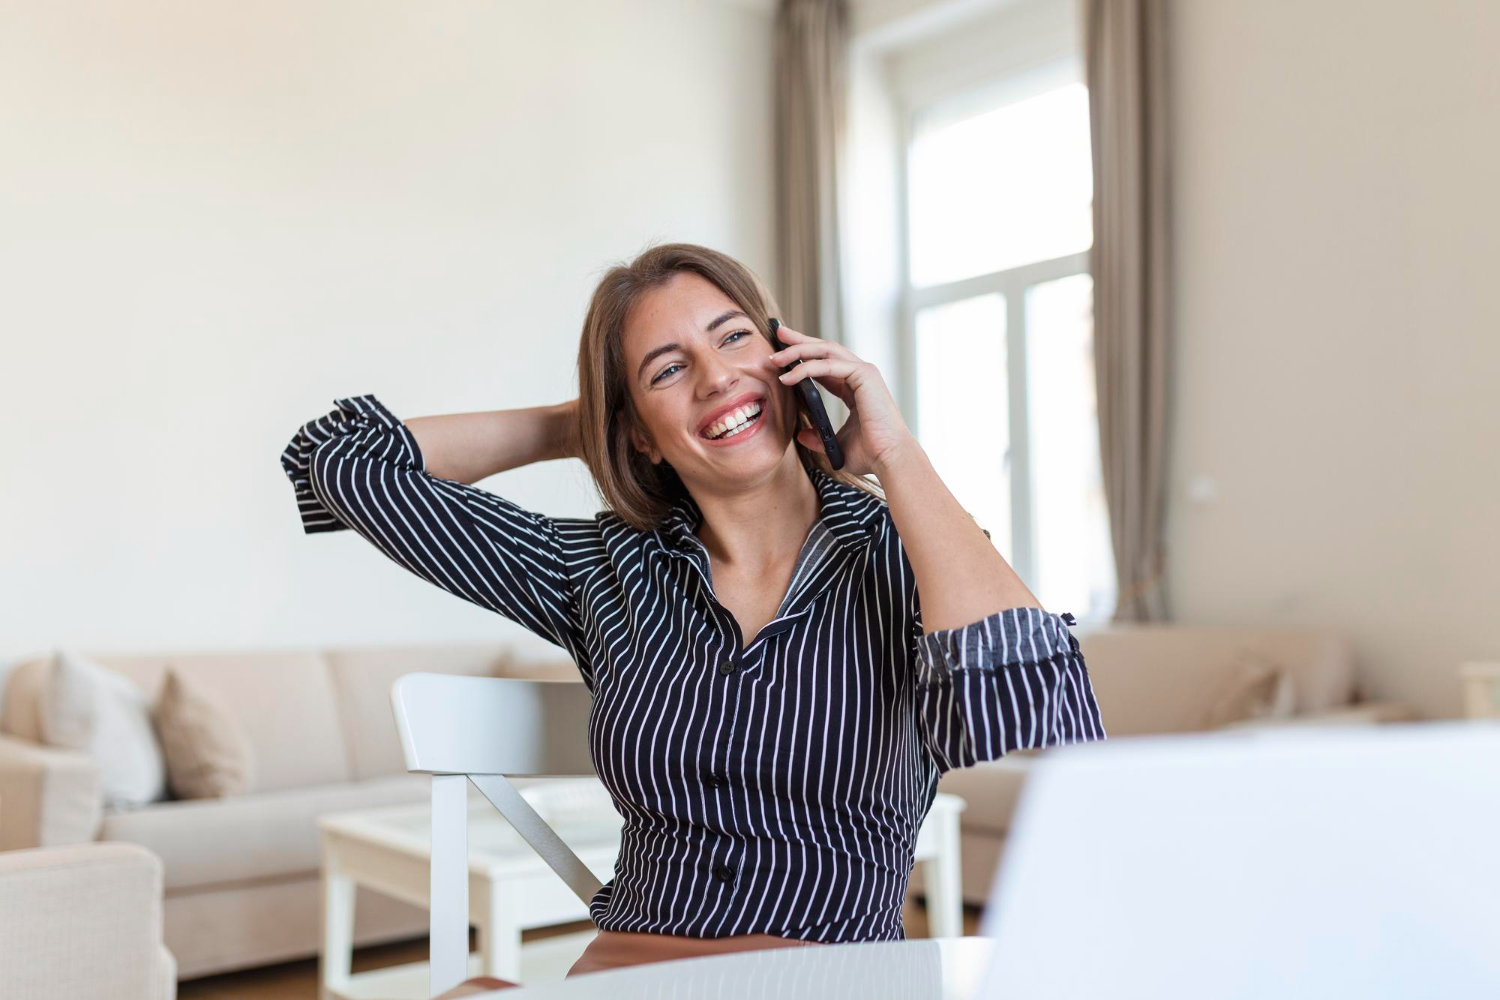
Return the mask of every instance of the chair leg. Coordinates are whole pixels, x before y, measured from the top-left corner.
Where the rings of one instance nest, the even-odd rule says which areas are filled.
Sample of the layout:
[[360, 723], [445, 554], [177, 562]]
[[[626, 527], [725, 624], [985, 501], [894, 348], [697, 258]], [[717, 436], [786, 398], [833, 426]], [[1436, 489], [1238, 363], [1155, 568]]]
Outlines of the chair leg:
[[430, 972], [429, 995], [435, 996], [462, 983], [468, 972], [468, 953], [469, 925], [466, 775], [436, 775], [432, 776], [432, 822], [429, 903]]

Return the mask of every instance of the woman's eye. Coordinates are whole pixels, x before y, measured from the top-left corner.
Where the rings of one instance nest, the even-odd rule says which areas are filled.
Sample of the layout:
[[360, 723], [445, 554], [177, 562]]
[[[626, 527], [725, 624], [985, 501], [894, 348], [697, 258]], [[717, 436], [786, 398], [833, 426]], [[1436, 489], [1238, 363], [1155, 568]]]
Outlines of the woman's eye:
[[742, 336], [749, 336], [749, 331], [736, 331], [727, 338], [724, 342], [726, 344], [732, 342], [735, 337]]
[[657, 376], [652, 379], [653, 384], [665, 377], [675, 368], [682, 367], [678, 364], [675, 363], [662, 370]]

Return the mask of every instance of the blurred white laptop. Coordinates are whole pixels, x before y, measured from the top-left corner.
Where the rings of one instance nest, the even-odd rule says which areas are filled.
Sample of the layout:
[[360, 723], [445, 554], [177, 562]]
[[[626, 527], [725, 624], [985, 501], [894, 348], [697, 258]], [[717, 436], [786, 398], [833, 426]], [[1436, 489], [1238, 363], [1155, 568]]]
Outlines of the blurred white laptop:
[[1037, 759], [1027, 780], [980, 932], [998, 941], [978, 996], [987, 1000], [1070, 998], [1177, 1000], [1500, 997], [1500, 723], [1465, 721], [1134, 738], [1057, 748]]

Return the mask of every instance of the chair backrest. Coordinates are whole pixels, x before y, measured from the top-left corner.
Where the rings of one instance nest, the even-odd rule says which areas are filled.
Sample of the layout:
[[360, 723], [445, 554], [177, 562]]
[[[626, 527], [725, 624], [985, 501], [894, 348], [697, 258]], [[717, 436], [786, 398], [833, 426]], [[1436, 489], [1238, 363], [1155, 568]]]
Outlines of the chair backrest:
[[473, 783], [586, 905], [602, 885], [505, 777], [576, 777], [594, 774], [585, 733], [592, 695], [583, 684], [414, 672], [398, 678], [391, 690], [391, 702], [408, 771], [432, 775], [431, 876], [429, 906], [430, 936], [430, 989], [433, 996], [464, 981], [468, 965], [468, 915], [467, 783]]

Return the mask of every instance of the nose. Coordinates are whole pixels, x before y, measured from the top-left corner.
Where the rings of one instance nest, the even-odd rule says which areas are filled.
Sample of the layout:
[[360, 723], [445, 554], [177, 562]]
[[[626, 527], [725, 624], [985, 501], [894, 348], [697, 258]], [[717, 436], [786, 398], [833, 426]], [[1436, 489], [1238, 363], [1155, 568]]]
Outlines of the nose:
[[700, 388], [710, 395], [723, 395], [733, 390], [739, 381], [738, 368], [715, 355], [710, 355], [710, 359], [701, 366], [702, 379]]

